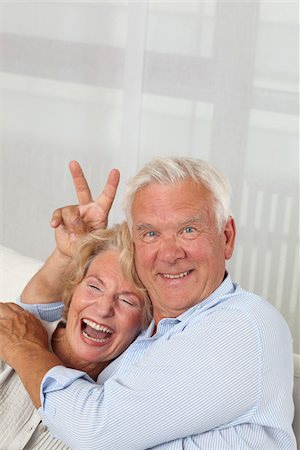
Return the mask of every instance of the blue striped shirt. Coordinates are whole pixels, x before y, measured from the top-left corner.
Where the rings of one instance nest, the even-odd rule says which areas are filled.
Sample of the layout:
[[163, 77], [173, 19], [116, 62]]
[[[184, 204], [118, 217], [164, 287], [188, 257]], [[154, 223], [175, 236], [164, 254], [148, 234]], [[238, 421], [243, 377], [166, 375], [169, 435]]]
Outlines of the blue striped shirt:
[[[82, 372], [58, 366], [48, 371], [42, 382], [40, 414], [52, 433], [65, 442], [74, 450], [141, 450], [152, 448], [163, 450], [192, 449], [215, 450], [270, 450], [277, 449], [296, 450], [296, 441], [292, 430], [293, 410], [292, 390], [293, 384], [292, 339], [286, 322], [277, 310], [270, 304], [254, 294], [244, 291], [227, 276], [221, 285], [205, 300], [186, 311], [177, 318], [166, 318], [159, 322], [156, 334], [152, 336], [154, 324], [150, 325], [121, 356], [111, 363], [99, 376], [96, 383]], [[37, 314], [44, 318], [46, 312], [54, 321], [58, 306], [35, 306]]]

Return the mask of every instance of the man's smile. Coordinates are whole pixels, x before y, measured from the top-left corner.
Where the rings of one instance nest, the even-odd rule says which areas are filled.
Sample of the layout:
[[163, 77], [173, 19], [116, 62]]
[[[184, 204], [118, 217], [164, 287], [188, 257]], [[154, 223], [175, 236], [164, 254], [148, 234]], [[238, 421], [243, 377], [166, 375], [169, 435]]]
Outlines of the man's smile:
[[193, 269], [190, 270], [178, 273], [159, 273], [159, 275], [166, 279], [180, 279], [186, 277], [192, 273]]

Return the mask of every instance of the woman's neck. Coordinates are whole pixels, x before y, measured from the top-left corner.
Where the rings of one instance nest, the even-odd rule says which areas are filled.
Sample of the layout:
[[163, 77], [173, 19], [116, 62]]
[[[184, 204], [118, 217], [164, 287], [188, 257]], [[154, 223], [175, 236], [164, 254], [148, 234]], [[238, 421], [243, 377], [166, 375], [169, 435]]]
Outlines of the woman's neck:
[[57, 355], [66, 367], [83, 371], [87, 373], [90, 377], [96, 380], [99, 374], [108, 364], [108, 362], [102, 362], [92, 363], [79, 360], [70, 347], [66, 335], [66, 329], [62, 327], [57, 327], [53, 334], [51, 343], [53, 351], [53, 353]]

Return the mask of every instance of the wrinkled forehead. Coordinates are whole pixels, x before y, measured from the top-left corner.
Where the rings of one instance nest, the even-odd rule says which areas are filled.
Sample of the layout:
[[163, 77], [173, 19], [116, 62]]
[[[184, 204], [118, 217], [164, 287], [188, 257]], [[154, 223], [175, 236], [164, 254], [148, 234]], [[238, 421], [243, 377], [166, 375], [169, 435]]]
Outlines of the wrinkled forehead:
[[211, 192], [208, 186], [201, 182], [190, 177], [187, 177], [173, 181], [163, 182], [153, 180], [140, 187], [135, 194], [134, 198], [135, 200], [136, 196], [146, 192], [149, 190], [155, 190], [162, 191], [167, 190], [171, 192], [172, 190], [176, 190], [179, 188], [185, 187], [191, 191], [203, 191]]
[[190, 202], [202, 204], [207, 201], [211, 201], [213, 197], [212, 191], [202, 184], [189, 178], [175, 182], [166, 184], [154, 182], [148, 184], [140, 188], [135, 194], [132, 204], [132, 214], [137, 207], [145, 209], [150, 202], [157, 202], [157, 206], [164, 202], [174, 202], [190, 204]]
[[92, 259], [89, 265], [87, 272], [96, 271], [101, 271], [105, 272], [111, 269], [118, 270], [116, 271], [121, 271], [120, 258], [120, 251], [116, 249], [105, 249], [99, 251]]
[[214, 212], [213, 197], [210, 191], [204, 186], [191, 180], [165, 185], [154, 183], [146, 186], [136, 193], [132, 206], [132, 214], [133, 230], [141, 224], [146, 223], [152, 224], [158, 221], [162, 224], [171, 222], [188, 222], [191, 218], [195, 218], [200, 221], [206, 221], [210, 218], [214, 218]]

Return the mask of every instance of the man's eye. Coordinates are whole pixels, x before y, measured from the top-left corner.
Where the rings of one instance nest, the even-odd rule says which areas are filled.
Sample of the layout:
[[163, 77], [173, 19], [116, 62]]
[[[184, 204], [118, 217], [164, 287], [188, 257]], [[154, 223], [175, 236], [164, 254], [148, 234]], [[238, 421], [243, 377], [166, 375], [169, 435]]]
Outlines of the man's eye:
[[182, 236], [187, 239], [192, 239], [196, 238], [199, 234], [199, 230], [198, 229], [191, 226], [186, 226], [188, 227], [183, 228], [182, 232]]
[[150, 231], [146, 233], [145, 236], [149, 237], [153, 237], [157, 235], [157, 233], [153, 231]]
[[145, 241], [149, 241], [157, 237], [158, 235], [158, 233], [154, 231], [149, 231], [145, 233], [144, 232], [143, 238]]
[[187, 234], [191, 234], [191, 233], [195, 232], [195, 228], [191, 227], [187, 227], [185, 228], [184, 228], [183, 232]]

